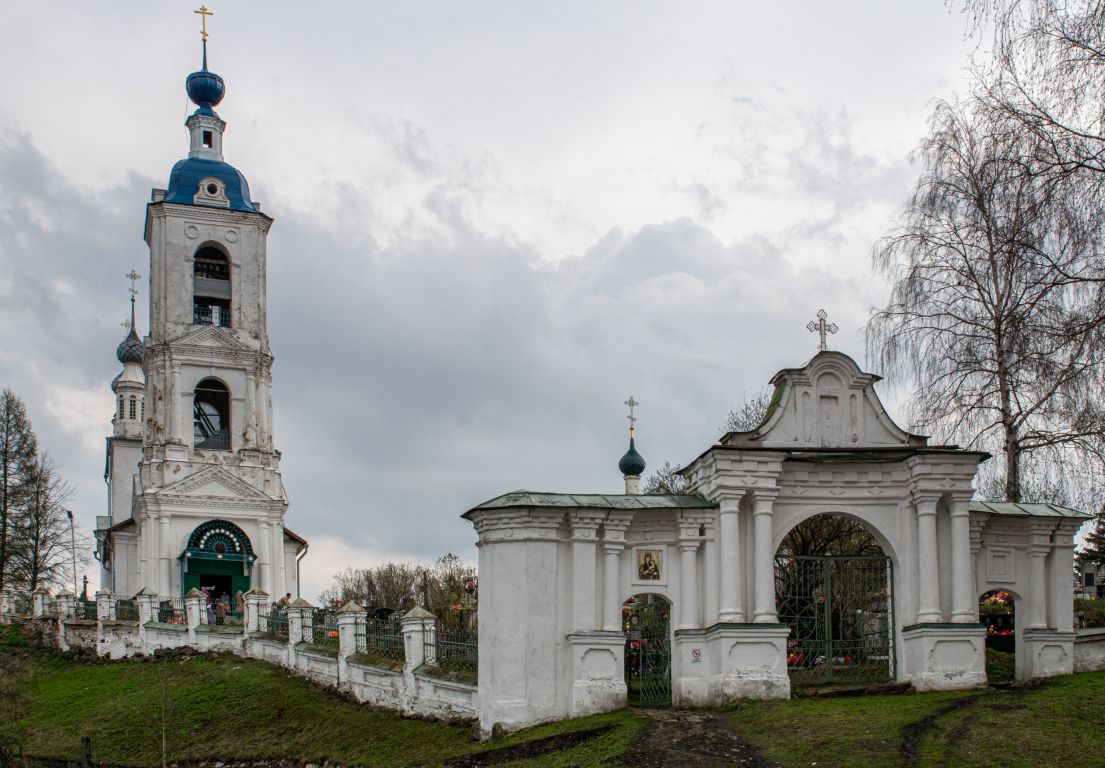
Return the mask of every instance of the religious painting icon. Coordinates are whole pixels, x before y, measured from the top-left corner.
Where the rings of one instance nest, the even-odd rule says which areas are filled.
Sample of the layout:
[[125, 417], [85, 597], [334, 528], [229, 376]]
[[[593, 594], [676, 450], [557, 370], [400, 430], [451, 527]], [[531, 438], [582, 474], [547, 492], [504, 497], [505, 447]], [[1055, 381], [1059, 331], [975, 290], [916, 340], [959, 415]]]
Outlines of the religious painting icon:
[[639, 580], [660, 580], [662, 569], [662, 550], [642, 549], [637, 551], [637, 575]]

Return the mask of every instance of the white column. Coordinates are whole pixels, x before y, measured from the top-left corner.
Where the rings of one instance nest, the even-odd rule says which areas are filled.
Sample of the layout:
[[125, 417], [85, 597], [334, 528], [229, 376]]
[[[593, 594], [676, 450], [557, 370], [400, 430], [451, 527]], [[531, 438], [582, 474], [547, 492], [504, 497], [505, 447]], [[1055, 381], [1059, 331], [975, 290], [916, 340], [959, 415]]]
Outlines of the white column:
[[1052, 598], [1049, 602], [1051, 609], [1051, 614], [1048, 618], [1049, 625], [1060, 631], [1074, 631], [1073, 602], [1070, 598], [1070, 586], [1073, 569], [1073, 535], [1077, 528], [1073, 528], [1061, 523], [1053, 536], [1051, 553], [1048, 558]]
[[720, 554], [720, 602], [718, 622], [744, 623], [744, 618], [740, 569], [739, 499], [726, 498], [720, 501], [718, 546]]
[[284, 596], [284, 592], [276, 589], [272, 577], [272, 560], [270, 556], [271, 544], [271, 538], [268, 521], [259, 521], [259, 542], [258, 562], [254, 564], [260, 568], [260, 586], [262, 590], [270, 594], [275, 600]]
[[245, 448], [252, 448], [256, 446], [257, 442], [257, 420], [256, 397], [256, 378], [253, 370], [248, 370], [246, 376], [245, 407], [246, 411], [245, 416]]
[[573, 603], [572, 624], [573, 632], [592, 632], [596, 627], [597, 567], [597, 530], [602, 518], [582, 516], [571, 519], [572, 533], [571, 547], [572, 557], [572, 595]]
[[754, 501], [754, 545], [755, 549], [754, 566], [754, 609], [753, 622], [758, 623], [776, 623], [778, 619], [775, 609], [774, 592], [774, 549], [772, 544], [773, 498], [762, 496], [757, 494]]
[[936, 514], [937, 500], [933, 498], [916, 500], [918, 536], [918, 610], [917, 623], [941, 622], [943, 617], [940, 610], [939, 593], [939, 567], [936, 531]]
[[279, 522], [272, 522], [271, 528], [273, 555], [272, 554], [273, 582], [276, 589], [275, 594], [284, 595], [292, 591], [288, 586], [285, 570], [285, 561], [283, 527]]
[[951, 522], [951, 555], [952, 605], [951, 622], [956, 623], [977, 623], [977, 597], [975, 590], [975, 576], [972, 564], [969, 518], [968, 499], [958, 498], [948, 502]]
[[1046, 614], [1046, 559], [1049, 547], [1045, 546], [1031, 546], [1026, 553], [1029, 559], [1029, 580], [1028, 605], [1026, 629], [1047, 629]]
[[158, 590], [160, 595], [174, 596], [171, 590], [171, 577], [170, 573], [171, 561], [170, 548], [171, 544], [169, 518], [163, 512], [159, 520], [159, 546], [160, 554], [159, 585]]
[[184, 408], [182, 403], [181, 372], [179, 363], [173, 363], [171, 369], [171, 387], [168, 418], [170, 431], [170, 440], [174, 442], [181, 442], [183, 433], [182, 425]]
[[264, 396], [264, 374], [263, 372], [255, 379], [255, 408], [256, 428], [257, 432], [256, 437], [256, 444], [261, 450], [266, 450], [266, 437], [268, 433], [267, 406]]
[[698, 599], [697, 554], [700, 542], [696, 539], [682, 539], [677, 543], [680, 554], [680, 584], [679, 629], [694, 629], [700, 627]]
[[622, 631], [622, 604], [620, 584], [621, 562], [621, 554], [624, 549], [624, 543], [611, 541], [604, 543], [604, 596], [602, 629], [606, 631]]

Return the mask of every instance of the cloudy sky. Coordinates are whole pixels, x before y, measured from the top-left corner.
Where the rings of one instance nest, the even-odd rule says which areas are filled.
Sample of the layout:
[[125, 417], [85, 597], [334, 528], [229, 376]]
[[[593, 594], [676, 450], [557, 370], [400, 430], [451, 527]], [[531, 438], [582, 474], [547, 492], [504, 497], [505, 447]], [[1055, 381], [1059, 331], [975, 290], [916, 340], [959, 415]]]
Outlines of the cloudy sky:
[[[511, 489], [620, 493], [616, 464], [626, 444], [625, 398], [639, 399], [639, 448], [651, 466], [689, 461], [717, 437], [726, 413], [783, 367], [801, 365], [817, 348], [805, 324], [823, 306], [841, 328], [830, 344], [864, 362], [863, 323], [888, 290], [870, 271], [869, 250], [900, 208], [916, 175], [908, 154], [924, 131], [931, 101], [966, 91], [966, 64], [975, 47], [962, 16], [939, 0], [815, 3], [607, 2], [277, 2], [209, 0], [210, 66], [227, 80], [225, 156], [250, 179], [253, 196], [276, 221], [269, 239], [269, 307], [277, 441], [291, 504], [286, 523], [312, 542], [303, 577], [304, 596], [313, 598], [337, 569], [390, 559], [429, 560], [450, 550], [475, 561], [474, 534], [461, 512]], [[196, 3], [119, 0], [111, 4], [36, 1], [5, 7], [5, 105], [0, 114], [0, 380], [24, 398], [40, 438], [75, 488], [71, 504], [86, 531], [105, 510], [104, 451], [130, 268], [148, 275], [143, 205], [186, 151], [184, 77], [200, 64]], [[142, 290], [139, 327], [147, 330]]]

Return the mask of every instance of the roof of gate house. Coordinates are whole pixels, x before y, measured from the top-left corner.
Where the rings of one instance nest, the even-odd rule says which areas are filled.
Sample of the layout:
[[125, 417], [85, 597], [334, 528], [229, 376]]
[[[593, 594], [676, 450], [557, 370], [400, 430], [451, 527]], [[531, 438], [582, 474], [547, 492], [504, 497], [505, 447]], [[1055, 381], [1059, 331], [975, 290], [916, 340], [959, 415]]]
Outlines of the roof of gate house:
[[1093, 514], [1053, 504], [1043, 503], [987, 502], [974, 500], [970, 502], [969, 508], [970, 512], [976, 512], [1010, 516], [1055, 517], [1080, 518], [1093, 518]]
[[683, 494], [650, 495], [602, 494], [570, 494], [535, 492], [524, 490], [517, 490], [492, 499], [473, 507], [470, 511], [519, 507], [549, 507], [572, 508], [613, 509], [716, 508], [716, 504], [699, 495]]

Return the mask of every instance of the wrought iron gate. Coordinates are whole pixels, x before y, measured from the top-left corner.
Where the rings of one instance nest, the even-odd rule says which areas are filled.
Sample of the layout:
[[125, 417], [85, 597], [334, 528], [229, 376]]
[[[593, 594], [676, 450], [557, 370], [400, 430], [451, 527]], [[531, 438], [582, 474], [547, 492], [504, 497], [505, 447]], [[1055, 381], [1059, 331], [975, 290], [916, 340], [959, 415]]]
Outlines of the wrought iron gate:
[[626, 634], [625, 661], [625, 676], [630, 704], [657, 706], [671, 704], [670, 607], [670, 603], [660, 594], [643, 594], [632, 597], [623, 607], [623, 624]]
[[778, 556], [776, 560], [776, 599], [779, 621], [792, 627], [788, 642], [788, 670], [793, 683], [876, 682], [895, 678], [896, 663], [893, 640], [893, 570], [889, 558], [882, 556]]

